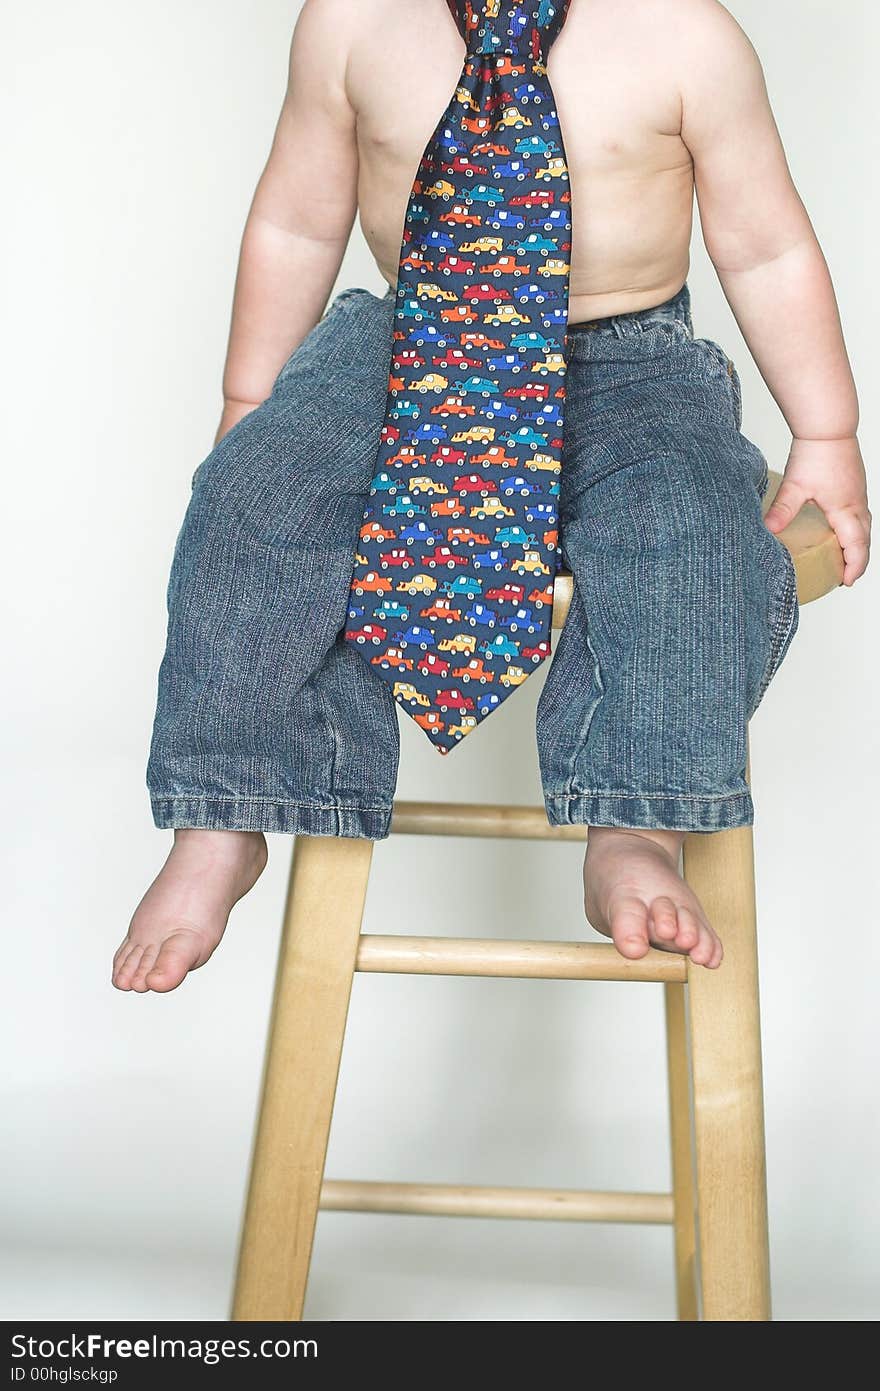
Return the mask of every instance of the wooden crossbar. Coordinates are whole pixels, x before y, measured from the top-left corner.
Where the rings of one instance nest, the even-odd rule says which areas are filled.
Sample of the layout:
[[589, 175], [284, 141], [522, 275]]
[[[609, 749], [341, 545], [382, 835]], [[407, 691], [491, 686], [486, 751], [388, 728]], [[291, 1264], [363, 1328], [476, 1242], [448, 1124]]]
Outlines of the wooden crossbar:
[[652, 949], [639, 960], [629, 960], [621, 956], [611, 943], [504, 940], [361, 934], [355, 967], [358, 971], [374, 973], [642, 982], [664, 983], [687, 981], [687, 965], [685, 956]]
[[550, 826], [543, 807], [442, 802], [395, 801], [391, 826], [392, 833], [412, 835], [461, 836], [465, 837], [573, 841], [586, 842], [586, 828], [582, 825]]
[[487, 1187], [429, 1184], [328, 1180], [323, 1183], [320, 1204], [321, 1210], [397, 1214], [588, 1222], [655, 1224], [671, 1224], [674, 1219], [673, 1196], [667, 1193], [604, 1192], [516, 1187]]

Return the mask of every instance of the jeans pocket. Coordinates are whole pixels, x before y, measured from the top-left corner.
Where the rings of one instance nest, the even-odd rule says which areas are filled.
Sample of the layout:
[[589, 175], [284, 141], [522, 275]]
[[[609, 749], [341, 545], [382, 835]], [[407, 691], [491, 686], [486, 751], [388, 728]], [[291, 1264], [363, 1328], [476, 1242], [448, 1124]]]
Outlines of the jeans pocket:
[[734, 363], [728, 356], [719, 343], [706, 338], [693, 338], [693, 345], [711, 366], [715, 375], [725, 384], [726, 390], [736, 429], [740, 431], [742, 424], [742, 388], [740, 379]]
[[768, 644], [766, 660], [755, 694], [748, 712], [748, 719], [754, 714], [787, 653], [798, 627], [799, 611], [796, 570], [792, 557], [786, 546], [765, 527], [761, 545], [759, 560], [765, 571], [767, 590], [767, 610]]

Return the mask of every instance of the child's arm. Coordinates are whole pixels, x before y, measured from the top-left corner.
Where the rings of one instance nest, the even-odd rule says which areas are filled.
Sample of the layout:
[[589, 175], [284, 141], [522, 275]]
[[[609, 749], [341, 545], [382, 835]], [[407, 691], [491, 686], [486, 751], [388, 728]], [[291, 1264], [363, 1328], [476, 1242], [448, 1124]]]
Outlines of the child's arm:
[[784, 481], [766, 519], [771, 531], [781, 531], [809, 499], [823, 509], [845, 552], [845, 583], [850, 585], [866, 570], [870, 531], [864, 468], [857, 439], [858, 402], [829, 271], [807, 214], [792, 181], [768, 99], [760, 62], [739, 26], [716, 0], [694, 0], [683, 9], [678, 51], [682, 54], [682, 135], [692, 155], [704, 239], [725, 294], [758, 367], [794, 435]]
[[268, 161], [259, 181], [243, 236], [223, 385], [224, 407], [218, 438], [269, 395], [276, 375], [290, 354], [320, 318], [343, 257], [356, 211], [358, 165], [354, 114], [345, 93], [345, 73], [353, 7], [333, 0], [306, 0], [294, 31], [290, 58], [289, 83]]

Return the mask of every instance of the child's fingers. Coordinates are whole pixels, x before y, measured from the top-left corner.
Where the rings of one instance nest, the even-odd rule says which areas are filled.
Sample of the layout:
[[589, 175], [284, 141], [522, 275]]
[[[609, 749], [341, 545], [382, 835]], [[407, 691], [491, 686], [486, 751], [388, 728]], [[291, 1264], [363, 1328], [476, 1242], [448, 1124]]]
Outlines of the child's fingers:
[[771, 532], [777, 533], [788, 527], [807, 500], [807, 496], [797, 484], [785, 477], [764, 519], [766, 525]]
[[851, 586], [866, 570], [870, 554], [870, 518], [866, 512], [850, 510], [828, 513], [828, 520], [837, 537], [843, 552], [845, 565], [843, 581], [844, 585]]

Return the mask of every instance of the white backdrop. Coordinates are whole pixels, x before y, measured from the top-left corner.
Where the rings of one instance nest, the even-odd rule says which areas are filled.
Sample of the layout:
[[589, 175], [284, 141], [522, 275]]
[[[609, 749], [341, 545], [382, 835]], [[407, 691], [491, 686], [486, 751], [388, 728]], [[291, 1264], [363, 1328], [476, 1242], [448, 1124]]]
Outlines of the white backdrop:
[[[225, 1317], [290, 845], [272, 837], [270, 866], [211, 965], [168, 998], [119, 995], [108, 984], [109, 957], [168, 844], [150, 821], [143, 772], [165, 623], [163, 588], [193, 469], [213, 438], [238, 238], [283, 92], [289, 34], [298, 5], [287, 0], [157, 0], [148, 8], [116, 0], [48, 1], [7, 14], [3, 130], [15, 132], [3, 229], [6, 506], [4, 629], [15, 651], [3, 687], [5, 910], [2, 1226], [6, 1244], [0, 1317]], [[800, 635], [753, 726], [775, 1314], [782, 1319], [871, 1319], [876, 1313], [878, 1228], [876, 1066], [877, 624], [873, 577], [804, 611]], [[658, 1189], [668, 1182], [660, 988], [360, 977], [356, 982], [327, 1173], [347, 1177]], [[313, 1318], [662, 1320], [674, 1317], [668, 1231], [332, 1215], [321, 1217], [307, 1314]], [[868, 59], [879, 41], [877, 7], [864, 0], [734, 0], [730, 6], [760, 50], [791, 163], [834, 274], [863, 401], [865, 454], [876, 451], [876, 188], [865, 175], [878, 156], [874, 85]], [[461, 848], [461, 872], [478, 917], [455, 931], [569, 937], [581, 932], [579, 847], [484, 844]], [[401, 796], [535, 801], [538, 786], [533, 727], [538, 677], [457, 757], [443, 763], [408, 720], [403, 731]], [[404, 840], [378, 846], [365, 929], [433, 933], [448, 929], [429, 891], [452, 845]], [[723, 341], [742, 371], [746, 429], [780, 468], [787, 431], [748, 357], [696, 234], [691, 282], [697, 332]], [[339, 282], [381, 287], [358, 232]]]

